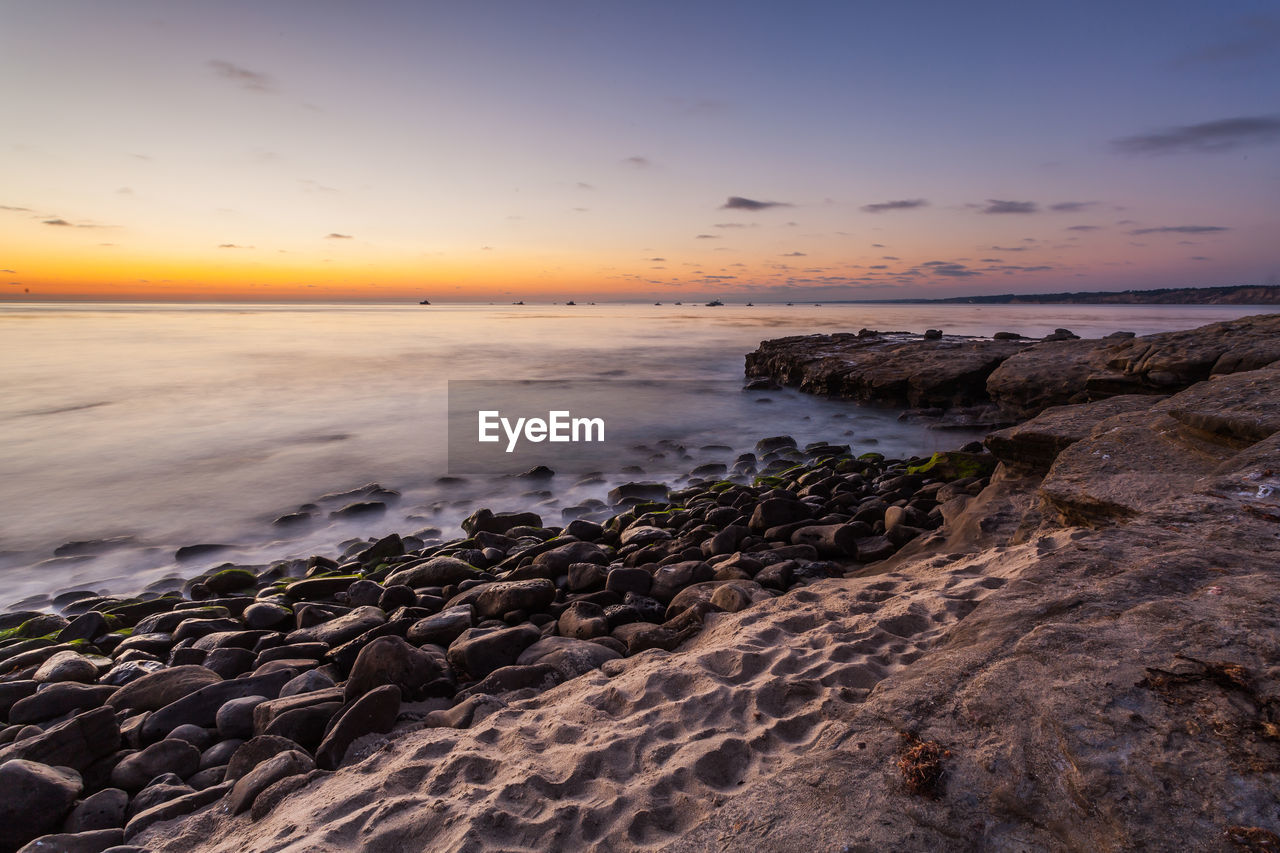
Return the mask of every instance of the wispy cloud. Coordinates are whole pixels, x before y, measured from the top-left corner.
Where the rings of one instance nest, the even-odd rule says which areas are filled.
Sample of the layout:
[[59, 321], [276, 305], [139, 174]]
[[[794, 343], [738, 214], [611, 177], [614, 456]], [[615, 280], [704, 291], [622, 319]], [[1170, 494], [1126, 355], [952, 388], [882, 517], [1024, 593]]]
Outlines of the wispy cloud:
[[32, 212], [31, 209], [25, 207], [5, 205], [0, 205], [0, 210], [3, 210], [17, 212]]
[[1170, 226], [1142, 228], [1129, 231], [1129, 235], [1140, 235], [1162, 233], [1196, 234], [1223, 232], [1231, 229], [1221, 226], [1186, 225], [1180, 226]]
[[751, 211], [759, 211], [771, 208], [780, 207], [791, 207], [791, 203], [772, 201], [761, 201], [739, 196], [730, 196], [720, 209], [740, 210]]
[[698, 234], [694, 239], [707, 240], [716, 239], [720, 239], [719, 235], [703, 234]]
[[219, 244], [218, 249], [252, 249], [256, 247], [252, 246], [248, 246], [231, 243], [226, 243], [222, 244]]
[[1091, 201], [1083, 202], [1072, 201], [1068, 202], [1062, 202], [1050, 205], [1049, 210], [1056, 212], [1080, 212], [1096, 206], [1098, 202]]
[[213, 69], [216, 75], [240, 87], [251, 91], [262, 92], [273, 92], [274, 84], [271, 78], [268, 74], [251, 70], [227, 61], [215, 59], [208, 62], [209, 67]]
[[862, 211], [870, 213], [880, 213], [898, 210], [906, 210], [920, 208], [928, 205], [928, 201], [924, 199], [908, 199], [904, 200], [893, 200], [884, 202], [867, 204], [861, 207]]
[[1244, 116], [1170, 128], [1113, 140], [1112, 147], [1121, 153], [1148, 155], [1183, 153], [1211, 153], [1229, 151], [1245, 146], [1265, 144], [1280, 140], [1280, 115]]
[[1098, 230], [1101, 230], [1102, 226], [1086, 225], [1076, 225], [1067, 227], [1066, 230], [1080, 232], [1086, 232]]
[[634, 168], [647, 168], [653, 165], [651, 160], [645, 156], [634, 155], [625, 158], [620, 162], [624, 165]]
[[1029, 214], [1037, 212], [1037, 206], [1035, 202], [988, 199], [986, 206], [980, 211], [985, 214]]
[[784, 257], [806, 257], [808, 254], [801, 252], [797, 251], [793, 251], [782, 255]]
[[1204, 64], [1236, 63], [1280, 50], [1280, 18], [1259, 15], [1247, 18], [1239, 22], [1239, 29], [1243, 33], [1240, 37], [1216, 42], [1198, 50], [1183, 55], [1174, 62], [1174, 67], [1187, 68]]
[[336, 232], [332, 232], [327, 234], [325, 239], [353, 239], [352, 235], [338, 233]]

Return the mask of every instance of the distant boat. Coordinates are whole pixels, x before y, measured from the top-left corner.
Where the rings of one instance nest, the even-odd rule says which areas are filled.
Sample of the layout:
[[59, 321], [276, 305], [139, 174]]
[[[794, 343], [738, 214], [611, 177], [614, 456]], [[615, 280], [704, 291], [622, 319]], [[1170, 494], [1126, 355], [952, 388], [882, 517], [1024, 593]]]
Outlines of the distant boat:
[[753, 304], [754, 303], [748, 302], [745, 307], [754, 307]]
[[577, 304], [572, 300], [571, 300], [567, 302], [566, 303], [567, 306], [573, 306]]
[[660, 302], [655, 302], [654, 305], [656, 306], [660, 306], [663, 304]]
[[429, 300], [423, 299], [425, 300], [422, 300], [417, 304], [422, 305], [429, 305], [431, 304]]
[[793, 303], [787, 301], [786, 306], [790, 307], [793, 306]]
[[713, 300], [706, 303], [706, 307], [721, 307], [724, 303], [719, 300]]
[[512, 303], [512, 305], [516, 305], [523, 306], [525, 303], [522, 301], [517, 301]]
[[677, 306], [681, 306], [683, 302], [677, 301], [674, 304]]

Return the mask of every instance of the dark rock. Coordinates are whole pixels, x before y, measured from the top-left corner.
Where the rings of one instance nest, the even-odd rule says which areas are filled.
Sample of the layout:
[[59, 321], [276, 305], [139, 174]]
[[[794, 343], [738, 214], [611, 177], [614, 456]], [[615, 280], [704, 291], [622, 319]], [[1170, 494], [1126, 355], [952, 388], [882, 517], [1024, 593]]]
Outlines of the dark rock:
[[567, 580], [569, 589], [575, 591], [584, 591], [601, 588], [605, 583], [607, 571], [604, 567], [591, 563], [572, 563], [568, 568]]
[[651, 525], [633, 524], [621, 533], [620, 544], [624, 546], [644, 546], [672, 539], [671, 533], [665, 529]]
[[416, 622], [408, 630], [406, 635], [409, 642], [417, 645], [434, 644], [446, 647], [474, 624], [474, 608], [470, 605], [462, 605], [449, 608], [436, 615]]
[[394, 725], [401, 705], [401, 691], [396, 684], [386, 684], [369, 690], [347, 705], [336, 718], [316, 752], [316, 765], [322, 769], [331, 770], [337, 769], [352, 742], [365, 735], [376, 732], [389, 732]]
[[102, 705], [119, 689], [109, 685], [86, 685], [73, 682], [61, 682], [48, 685], [34, 694], [14, 703], [9, 712], [8, 719], [11, 724], [34, 723], [54, 718], [72, 711], [94, 708]]
[[628, 656], [650, 649], [655, 648], [671, 651], [681, 640], [677, 633], [661, 626], [643, 622], [637, 622], [619, 626], [613, 630], [612, 636], [626, 645]]
[[151, 714], [141, 728], [140, 735], [142, 742], [150, 742], [160, 738], [179, 725], [190, 723], [204, 727], [216, 726], [216, 713], [225, 702], [242, 697], [260, 695], [270, 698], [277, 696], [284, 684], [297, 674], [296, 670], [286, 669], [268, 674], [249, 676], [210, 684], [165, 706]]
[[281, 698], [333, 687], [336, 686], [334, 680], [324, 673], [318, 670], [310, 670], [299, 675], [292, 679], [283, 686], [279, 694]]
[[30, 679], [12, 681], [10, 682], [0, 682], [0, 718], [7, 719], [8, 714], [13, 705], [20, 700], [35, 694], [40, 684]]
[[181, 562], [199, 559], [227, 550], [232, 547], [224, 544], [205, 543], [180, 547], [176, 550], [174, 555], [175, 559]]
[[155, 823], [172, 819], [189, 814], [219, 800], [231, 790], [232, 783], [223, 783], [179, 797], [144, 811], [130, 819], [125, 828], [125, 838], [128, 842]]
[[537, 663], [528, 665], [511, 665], [499, 668], [458, 695], [462, 700], [478, 694], [499, 695], [517, 690], [533, 688], [540, 692], [560, 684], [564, 679], [563, 674], [554, 666], [544, 663]]
[[235, 782], [228, 800], [228, 809], [233, 814], [239, 814], [249, 809], [258, 795], [268, 787], [286, 777], [307, 773], [315, 768], [315, 764], [309, 755], [298, 751], [290, 750], [279, 754], [261, 763], [248, 773]]
[[422, 563], [395, 571], [384, 580], [385, 586], [401, 585], [415, 588], [452, 585], [477, 576], [478, 570], [473, 566], [461, 560], [446, 556], [436, 556]]
[[679, 590], [693, 583], [697, 583], [711, 580], [714, 572], [707, 563], [700, 561], [683, 561], [659, 567], [654, 573], [650, 592], [651, 596], [664, 604], [669, 604]]
[[356, 608], [347, 614], [310, 628], [300, 629], [289, 634], [286, 638], [287, 643], [318, 641], [327, 643], [331, 646], [336, 646], [354, 638], [363, 633], [386, 622], [386, 615], [380, 608], [369, 606]]
[[289, 795], [305, 787], [318, 771], [313, 771], [310, 773], [287, 776], [268, 786], [255, 798], [250, 809], [250, 816], [253, 821], [261, 820], [273, 811], [279, 803]]
[[557, 624], [558, 633], [564, 637], [586, 640], [609, 634], [609, 624], [603, 607], [586, 601], [577, 601], [564, 610], [559, 617]]
[[383, 516], [387, 509], [386, 503], [379, 501], [365, 501], [350, 504], [330, 513], [329, 518], [338, 520], [365, 519]]
[[391, 613], [402, 607], [412, 607], [418, 604], [418, 598], [412, 587], [402, 584], [386, 585], [376, 605], [386, 612]]
[[375, 543], [362, 551], [356, 557], [356, 561], [369, 566], [376, 565], [393, 557], [401, 556], [405, 554], [404, 544], [399, 535], [393, 533], [379, 540]]
[[250, 670], [254, 666], [256, 659], [254, 652], [244, 648], [233, 648], [218, 648], [207, 654], [202, 665], [206, 668], [225, 679], [235, 678]]
[[791, 543], [799, 545], [812, 545], [820, 556], [831, 557], [849, 557], [857, 555], [858, 539], [867, 536], [867, 528], [861, 524], [834, 524], [803, 527], [791, 534]]
[[92, 640], [108, 632], [109, 627], [104, 616], [96, 611], [88, 611], [78, 616], [60, 631], [56, 639], [60, 643], [64, 643], [79, 639], [84, 640]]
[[347, 603], [353, 607], [364, 606], [376, 606], [380, 600], [384, 589], [380, 584], [367, 579], [353, 582], [347, 589]]
[[511, 611], [520, 610], [535, 612], [543, 610], [555, 599], [556, 587], [547, 579], [533, 579], [518, 581], [486, 584], [473, 603], [479, 618], [494, 618]]
[[261, 763], [276, 755], [290, 750], [305, 751], [300, 744], [281, 737], [269, 735], [260, 735], [245, 742], [236, 750], [227, 767], [226, 777], [228, 781], [238, 780]]
[[461, 635], [448, 647], [448, 660], [455, 669], [465, 672], [473, 679], [481, 679], [496, 669], [513, 664], [523, 650], [541, 638], [541, 632], [530, 624], [508, 628], [471, 628]]
[[595, 642], [590, 642], [563, 637], [546, 637], [533, 644], [522, 652], [516, 662], [519, 666], [529, 666], [537, 664], [545, 664], [555, 668], [565, 680], [573, 678], [600, 667], [604, 662], [621, 657], [620, 653]]
[[461, 523], [461, 527], [468, 535], [473, 536], [480, 531], [503, 534], [516, 527], [526, 526], [538, 528], [542, 527], [542, 519], [537, 515], [531, 512], [511, 513], [495, 513], [482, 507]]
[[117, 691], [105, 703], [114, 709], [157, 710], [204, 687], [223, 681], [220, 676], [202, 666], [176, 666], [145, 675], [131, 681]]
[[393, 685], [399, 688], [404, 701], [416, 701], [426, 697], [429, 688], [441, 679], [449, 680], [448, 663], [439, 653], [417, 648], [398, 637], [381, 637], [372, 641], [361, 650], [343, 689], [343, 698], [349, 702], [370, 691], [385, 685]]
[[620, 485], [610, 490], [607, 496], [608, 503], [616, 505], [628, 500], [647, 501], [666, 501], [669, 489], [663, 484], [655, 483], [629, 482]]
[[739, 550], [742, 541], [750, 534], [750, 529], [744, 525], [730, 524], [701, 544], [701, 550], [703, 555], [708, 557], [716, 555], [731, 554]]
[[55, 766], [66, 766], [83, 772], [97, 760], [114, 753], [121, 743], [121, 731], [113, 710], [109, 708], [96, 708], [52, 727], [40, 734], [0, 748], [0, 762], [16, 759], [23, 759]]
[[270, 700], [257, 705], [254, 710], [254, 729], [257, 734], [262, 734], [279, 717], [287, 713], [312, 706], [330, 703], [341, 703], [343, 699], [343, 687], [334, 687], [323, 690]]
[[343, 705], [338, 701], [318, 703], [287, 711], [276, 716], [260, 733], [264, 735], [280, 736], [294, 741], [309, 749], [315, 749], [322, 740], [330, 724]]
[[106, 788], [95, 793], [76, 804], [62, 825], [63, 831], [67, 833], [78, 833], [105, 829], [122, 828], [125, 824], [125, 812], [129, 798], [127, 792], [118, 788]]
[[153, 781], [141, 790], [130, 802], [126, 815], [128, 819], [148, 809], [177, 798], [195, 792], [194, 788], [184, 783], [174, 774], [166, 774]]
[[184, 740], [165, 739], [125, 758], [111, 772], [111, 785], [132, 792], [139, 791], [157, 776], [166, 773], [173, 773], [182, 780], [199, 770], [200, 750]]
[[[200, 766], [201, 770], [218, 767], [226, 767], [235, 752], [244, 741], [239, 738], [230, 738], [216, 743], [206, 749], [201, 753]], [[222, 781], [221, 774], [216, 781]]]
[[641, 595], [647, 595], [652, 585], [653, 576], [643, 569], [635, 568], [614, 568], [609, 571], [605, 583], [605, 589], [622, 595], [631, 592]]
[[873, 536], [859, 540], [857, 544], [857, 558], [859, 562], [868, 563], [884, 559], [896, 552], [898, 546], [883, 536]]
[[575, 519], [565, 527], [564, 534], [572, 536], [582, 541], [595, 542], [602, 538], [604, 534], [604, 529], [601, 524], [584, 519]]
[[110, 828], [74, 833], [60, 833], [45, 835], [35, 839], [20, 849], [17, 853], [101, 853], [109, 849], [113, 849], [124, 843], [124, 833], [122, 828]]
[[232, 567], [218, 571], [205, 578], [203, 582], [210, 591], [220, 595], [256, 587], [258, 579], [254, 572], [241, 568]]
[[782, 498], [768, 498], [757, 504], [748, 523], [750, 530], [760, 532], [782, 525], [813, 518], [812, 508], [801, 501]]
[[216, 739], [216, 730], [204, 728], [188, 724], [177, 727], [168, 734], [167, 739], [172, 739], [185, 741], [191, 744], [199, 750], [203, 751], [213, 744]]
[[63, 767], [56, 768], [32, 761], [15, 759], [0, 763], [0, 790], [5, 794], [0, 799], [0, 850], [15, 850], [31, 840], [59, 827], [82, 789], [82, 780], [77, 772]]
[[274, 647], [259, 652], [255, 659], [255, 665], [259, 666], [276, 660], [296, 660], [307, 659], [319, 661], [331, 650], [329, 644], [316, 641], [293, 643]]
[[254, 630], [275, 629], [285, 624], [293, 615], [293, 611], [280, 605], [268, 602], [258, 602], [246, 608], [243, 617], [246, 627]]

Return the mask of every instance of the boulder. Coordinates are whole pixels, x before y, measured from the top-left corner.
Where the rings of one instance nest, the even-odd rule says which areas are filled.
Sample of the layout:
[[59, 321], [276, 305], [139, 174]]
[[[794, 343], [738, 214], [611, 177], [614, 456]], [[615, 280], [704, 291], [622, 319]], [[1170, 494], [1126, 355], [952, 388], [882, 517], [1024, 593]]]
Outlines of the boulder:
[[437, 682], [449, 679], [448, 662], [438, 653], [414, 647], [399, 637], [391, 636], [376, 638], [361, 650], [343, 688], [343, 698], [347, 703], [383, 685], [392, 685], [398, 688], [404, 701], [421, 700]]
[[434, 644], [446, 647], [465, 631], [474, 625], [474, 608], [470, 603], [449, 608], [433, 616], [418, 621], [409, 628], [406, 635], [409, 642], [417, 645]]
[[223, 680], [219, 675], [202, 666], [175, 666], [142, 676], [129, 682], [109, 698], [106, 704], [115, 709], [146, 710], [157, 710], [202, 688]]
[[121, 827], [70, 833], [58, 833], [45, 835], [33, 840], [21, 848], [17, 853], [99, 853], [123, 844], [124, 833]]
[[276, 755], [290, 750], [303, 751], [302, 747], [297, 743], [282, 737], [271, 735], [261, 735], [244, 742], [235, 752], [228, 764], [225, 778], [229, 781], [238, 780], [264, 761]]
[[455, 669], [467, 673], [472, 679], [481, 679], [498, 668], [513, 664], [523, 651], [541, 638], [541, 632], [531, 624], [507, 628], [471, 628], [461, 635], [448, 647], [448, 661]]
[[350, 703], [339, 713], [316, 752], [316, 767], [327, 770], [337, 769], [352, 742], [366, 734], [389, 732], [395, 724], [401, 704], [401, 690], [393, 683], [370, 689]]
[[112, 771], [110, 778], [112, 786], [136, 793], [161, 774], [171, 773], [183, 780], [198, 771], [200, 762], [200, 750], [186, 741], [175, 739], [164, 739], [122, 759]]
[[78, 833], [104, 829], [123, 828], [125, 824], [125, 813], [129, 799], [127, 792], [118, 788], [106, 788], [93, 794], [76, 804], [62, 825], [63, 831], [67, 833]]
[[384, 582], [386, 586], [401, 585], [413, 588], [443, 586], [454, 584], [475, 577], [479, 571], [475, 567], [461, 560], [447, 556], [437, 556], [426, 561], [394, 572], [387, 577]]
[[236, 781], [228, 799], [228, 809], [233, 814], [239, 814], [249, 809], [258, 795], [268, 787], [286, 777], [310, 772], [315, 766], [314, 761], [307, 754], [294, 750], [290, 750], [281, 753], [261, 763], [248, 773]]
[[23, 759], [55, 766], [66, 766], [84, 772], [98, 760], [111, 755], [119, 748], [121, 741], [121, 728], [112, 709], [104, 707], [80, 714], [39, 734], [0, 748], [0, 762], [16, 759]]
[[0, 799], [0, 850], [15, 850], [30, 841], [59, 827], [83, 788], [82, 780], [77, 772], [63, 767], [56, 767], [21, 759], [12, 759], [0, 763], [0, 791], [5, 792]]
[[8, 719], [11, 724], [39, 722], [57, 717], [72, 711], [94, 708], [103, 705], [119, 688], [108, 685], [88, 685], [67, 681], [47, 685], [33, 694], [14, 703], [9, 712]]
[[526, 666], [542, 663], [552, 666], [567, 680], [600, 667], [606, 661], [621, 658], [619, 653], [598, 643], [563, 637], [546, 637], [525, 649], [516, 660], [517, 665]]
[[181, 724], [190, 723], [207, 728], [216, 726], [216, 714], [225, 702], [247, 696], [265, 696], [269, 698], [278, 696], [280, 689], [298, 673], [296, 669], [284, 669], [279, 671], [212, 683], [169, 704], [152, 713], [141, 726], [140, 735], [141, 742], [147, 743], [157, 740]]
[[496, 618], [505, 613], [518, 610], [529, 612], [541, 612], [555, 599], [556, 588], [549, 580], [543, 579], [526, 580], [486, 584], [474, 600], [474, 605], [477, 615], [481, 618]]

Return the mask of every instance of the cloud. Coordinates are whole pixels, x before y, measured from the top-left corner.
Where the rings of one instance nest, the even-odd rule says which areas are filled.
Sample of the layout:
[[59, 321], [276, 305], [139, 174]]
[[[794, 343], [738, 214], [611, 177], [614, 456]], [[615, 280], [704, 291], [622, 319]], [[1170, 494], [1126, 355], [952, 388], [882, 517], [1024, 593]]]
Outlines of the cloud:
[[1067, 226], [1066, 230], [1070, 231], [1085, 232], [1101, 230], [1102, 226], [1086, 225]]
[[808, 254], [801, 252], [797, 251], [793, 251], [782, 255], [784, 257], [806, 257]]
[[0, 205], [0, 210], [3, 210], [17, 212], [32, 212], [31, 209], [23, 207], [18, 206]]
[[921, 265], [931, 267], [931, 271], [936, 275], [951, 277], [960, 277], [979, 276], [983, 274], [976, 270], [969, 269], [963, 264], [952, 262], [945, 262], [935, 261]]
[[53, 219], [44, 220], [44, 224], [54, 226], [72, 227], [72, 223], [60, 218], [51, 218]]
[[758, 227], [757, 223], [743, 224], [745, 223], [718, 223], [713, 225], [713, 227], [723, 229], [737, 229], [751, 227]]
[[273, 82], [270, 76], [264, 73], [253, 71], [224, 60], [214, 60], [208, 62], [209, 67], [213, 69], [216, 75], [250, 91], [269, 92], [273, 90]]
[[580, 181], [576, 183], [576, 188], [582, 190], [594, 190], [595, 186], [587, 182], [582, 182]]
[[1098, 203], [1090, 201], [1088, 202], [1063, 202], [1050, 205], [1049, 210], [1056, 212], [1077, 212], [1085, 210], [1096, 205]]
[[653, 164], [647, 157], [635, 155], [625, 158], [620, 162], [624, 165], [636, 168], [648, 168]]
[[651, 262], [665, 262], [667, 259], [663, 257], [654, 257], [647, 259]]
[[730, 196], [720, 209], [727, 209], [753, 211], [758, 211], [776, 207], [791, 207], [792, 205], [784, 202], [766, 201], [760, 201], [738, 196]]
[[993, 251], [1004, 252], [1019, 252], [1026, 251], [1028, 247], [1002, 247], [993, 245], [989, 248]]
[[1280, 115], [1264, 116], [1244, 116], [1164, 129], [1159, 131], [1116, 139], [1111, 142], [1113, 148], [1123, 153], [1151, 155], [1196, 152], [1223, 152], [1249, 145], [1263, 144], [1280, 140]]
[[256, 247], [252, 246], [247, 246], [231, 243], [226, 243], [222, 244], [219, 244], [218, 249], [252, 249]]
[[897, 210], [902, 210], [913, 209], [923, 207], [928, 205], [928, 201], [924, 199], [908, 199], [906, 200], [893, 200], [884, 202], [868, 204], [861, 207], [864, 212], [873, 213], [880, 213]]
[[1237, 39], [1215, 43], [1197, 51], [1185, 54], [1174, 62], [1175, 68], [1186, 68], [1203, 64], [1233, 63], [1270, 53], [1280, 46], [1280, 19], [1258, 15], [1241, 20], [1241, 30], [1247, 34]]
[[702, 234], [698, 234], [694, 239], [720, 239], [719, 235]]
[[1184, 225], [1182, 226], [1169, 226], [1135, 229], [1127, 233], [1131, 235], [1140, 235], [1160, 233], [1199, 234], [1229, 231], [1229, 228], [1220, 226]]
[[987, 206], [980, 211], [985, 214], [1028, 214], [1037, 212], [1037, 206], [1034, 202], [988, 199]]
[[325, 239], [353, 239], [352, 235], [338, 233], [336, 232], [332, 232], [327, 235]]

